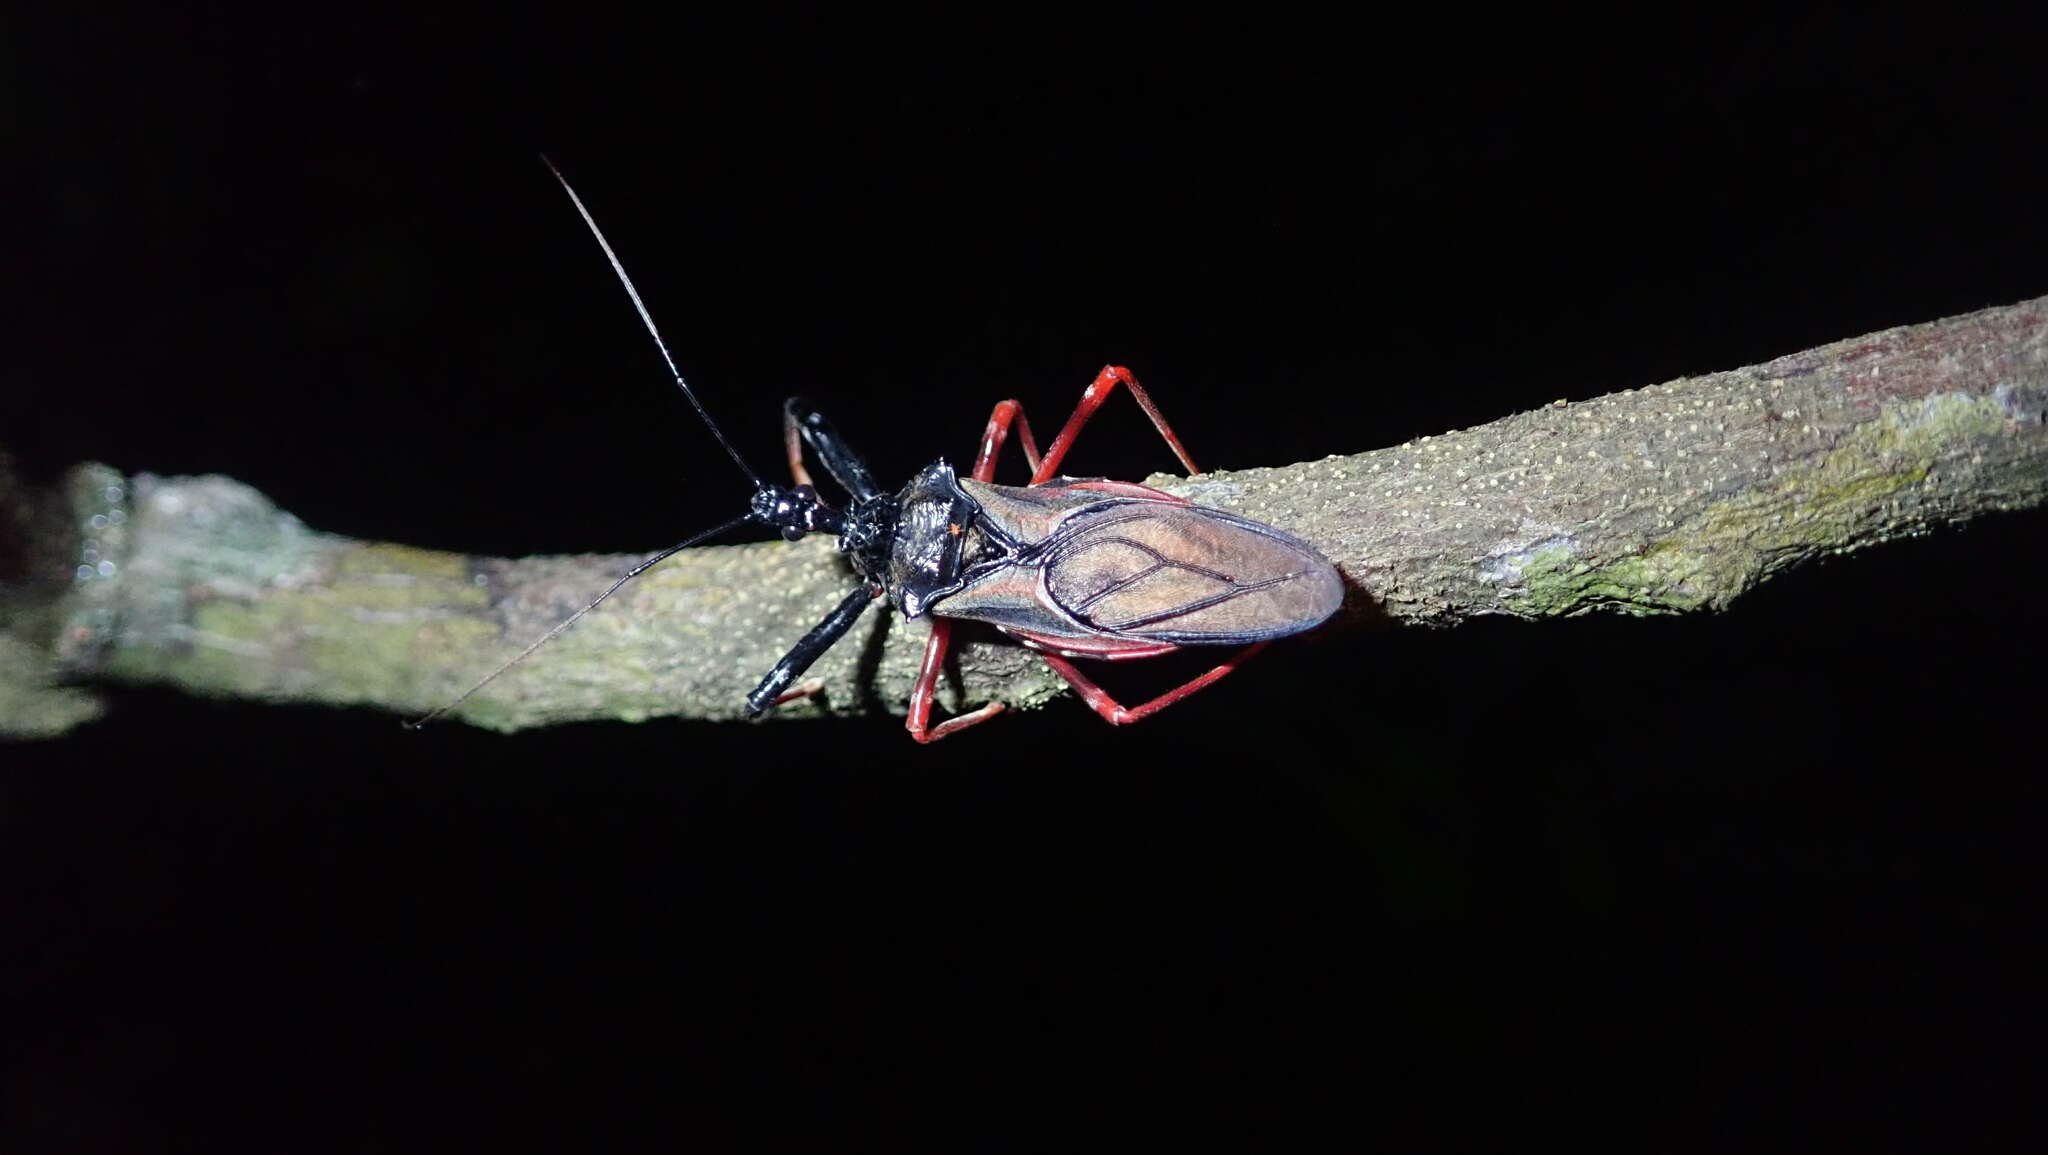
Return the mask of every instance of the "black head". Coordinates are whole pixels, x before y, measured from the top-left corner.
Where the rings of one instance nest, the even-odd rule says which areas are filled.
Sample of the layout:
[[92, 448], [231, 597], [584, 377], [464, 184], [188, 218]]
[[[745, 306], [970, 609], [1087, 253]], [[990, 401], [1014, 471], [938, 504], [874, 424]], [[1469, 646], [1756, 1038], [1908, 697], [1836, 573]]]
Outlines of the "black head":
[[750, 466], [705, 409], [682, 376], [640, 294], [584, 203], [550, 159], [542, 158], [599, 245], [680, 390], [732, 460], [754, 485], [747, 512], [731, 521], [698, 534], [634, 566], [613, 585], [455, 699], [408, 725], [416, 729], [462, 703], [609, 598], [631, 579], [679, 551], [749, 523], [768, 525], [792, 542], [817, 531], [839, 534], [839, 550], [850, 555], [864, 582], [836, 612], [824, 632], [814, 631], [749, 698], [750, 712], [757, 713], [852, 623], [867, 599], [884, 588], [897, 519], [897, 498], [878, 493], [864, 466], [843, 445], [822, 415], [797, 413], [798, 402], [791, 401], [790, 428], [820, 451], [833, 477], [848, 488], [854, 500], [846, 513], [829, 506], [808, 483], [785, 488], [768, 484]]
[[827, 505], [810, 485], [802, 485], [786, 488], [764, 484], [755, 491], [750, 501], [750, 514], [753, 520], [777, 529], [786, 540], [795, 541], [812, 532], [844, 533], [849, 523], [845, 515]]

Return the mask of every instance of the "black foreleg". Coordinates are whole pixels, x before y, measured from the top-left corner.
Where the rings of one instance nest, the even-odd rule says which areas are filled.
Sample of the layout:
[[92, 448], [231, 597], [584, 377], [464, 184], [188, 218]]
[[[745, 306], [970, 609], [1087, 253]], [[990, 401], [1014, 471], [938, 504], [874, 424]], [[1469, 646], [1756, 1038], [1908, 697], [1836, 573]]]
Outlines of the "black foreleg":
[[877, 593], [864, 584], [850, 593], [816, 626], [799, 640], [789, 653], [782, 658], [747, 698], [747, 716], [756, 717], [772, 706], [788, 687], [851, 628]]
[[785, 441], [793, 475], [800, 484], [810, 484], [810, 479], [802, 464], [799, 440], [813, 449], [836, 482], [857, 501], [867, 501], [882, 493], [862, 461], [826, 417], [803, 398], [789, 398], [785, 404]]

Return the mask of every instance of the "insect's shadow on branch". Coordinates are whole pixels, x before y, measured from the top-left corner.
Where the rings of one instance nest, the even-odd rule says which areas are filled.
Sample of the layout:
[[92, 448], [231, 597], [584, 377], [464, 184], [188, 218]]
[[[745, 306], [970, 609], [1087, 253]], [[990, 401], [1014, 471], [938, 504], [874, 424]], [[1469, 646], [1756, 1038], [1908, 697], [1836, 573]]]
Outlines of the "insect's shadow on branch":
[[1328, 636], [1354, 629], [1381, 629], [1393, 626], [1393, 619], [1381, 603], [1356, 579], [1339, 567], [1338, 574], [1346, 590], [1337, 618], [1347, 629], [1325, 631]]
[[879, 675], [888, 638], [897, 615], [885, 604], [871, 615], [872, 624], [863, 640], [856, 666], [854, 682], [863, 713], [875, 715], [887, 712], [878, 688]]
[[[950, 695], [950, 709], [956, 712], [964, 711], [969, 708], [961, 666], [962, 655], [970, 646], [956, 643], [946, 655], [942, 675]], [[957, 631], [963, 625], [971, 628], [964, 633], [963, 641], [980, 641], [979, 633], [985, 631], [987, 635], [1000, 637], [993, 628], [977, 622], [962, 622], [955, 625]]]

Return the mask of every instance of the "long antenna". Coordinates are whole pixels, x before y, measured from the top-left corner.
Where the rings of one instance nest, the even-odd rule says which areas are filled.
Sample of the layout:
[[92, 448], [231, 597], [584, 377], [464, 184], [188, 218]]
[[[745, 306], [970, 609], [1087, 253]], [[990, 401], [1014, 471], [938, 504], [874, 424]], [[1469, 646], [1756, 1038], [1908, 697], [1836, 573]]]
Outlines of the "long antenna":
[[749, 513], [694, 536], [635, 565], [604, 592], [562, 621], [456, 698], [416, 720], [404, 724], [408, 729], [418, 730], [459, 706], [503, 674], [559, 635], [634, 578], [672, 555], [707, 539], [755, 520], [753, 514]]
[[599, 244], [660, 352], [672, 375], [676, 384], [740, 470], [752, 481], [756, 489], [765, 488], [762, 479], [745, 461], [684, 380], [639, 293], [610, 245], [578, 195], [550, 158], [542, 153], [541, 158], [566, 193]]

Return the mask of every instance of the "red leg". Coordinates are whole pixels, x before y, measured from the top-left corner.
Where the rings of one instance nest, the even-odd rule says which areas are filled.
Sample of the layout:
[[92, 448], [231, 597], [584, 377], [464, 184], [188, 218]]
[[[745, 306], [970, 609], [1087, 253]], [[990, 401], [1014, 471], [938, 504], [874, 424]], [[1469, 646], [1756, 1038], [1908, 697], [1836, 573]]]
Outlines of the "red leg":
[[[1147, 394], [1127, 369], [1107, 365], [1084, 392], [1083, 398], [1049, 451], [1041, 457], [1022, 405], [1013, 399], [999, 402], [990, 415], [971, 475], [975, 481], [993, 482], [996, 459], [1014, 424], [1032, 474], [1031, 485], [1049, 479], [1083, 427], [1119, 383], [1125, 385], [1191, 475], [1200, 471]], [[932, 726], [929, 722], [934, 692], [950, 643], [951, 621], [933, 614], [929, 639], [910, 701], [907, 728], [916, 741], [927, 744], [1004, 712], [1003, 704], [995, 701]], [[1050, 653], [1043, 656], [1102, 716], [1114, 723], [1137, 721], [1219, 680], [1263, 647], [1254, 645], [1206, 674], [1132, 710], [1121, 706], [1066, 660]], [[805, 482], [795, 424], [791, 421], [786, 429], [793, 473]]]
[[934, 727], [928, 726], [936, 682], [942, 670], [950, 639], [951, 621], [935, 615], [930, 618], [931, 631], [917, 680], [912, 690], [906, 726], [912, 737], [921, 744], [932, 742], [983, 721], [1005, 711], [1001, 702], [990, 702], [975, 710], [947, 719]]
[[[782, 693], [770, 703], [767, 709], [776, 709], [790, 702], [813, 697], [823, 692], [825, 684], [822, 679], [810, 678], [798, 683], [790, 689]], [[767, 715], [766, 711], [752, 720], [758, 722]]]
[[789, 702], [814, 696], [824, 691], [823, 679], [811, 678], [803, 681], [781, 694], [771, 703], [769, 708], [779, 707]]
[[1032, 484], [1039, 484], [1052, 477], [1082, 428], [1108, 398], [1119, 383], [1126, 387], [1191, 475], [1201, 472], [1150, 398], [1128, 369], [1118, 366], [1105, 366], [1085, 390], [1082, 398], [1065, 426], [1037, 465], [1032, 478]]
[[996, 457], [1007, 438], [1013, 421], [1017, 424], [1019, 438], [1029, 466], [1035, 473], [1039, 467], [1041, 459], [1028, 419], [1024, 415], [1021, 403], [1015, 400], [1004, 400], [996, 405], [988, 422], [971, 477], [976, 481], [993, 482]]
[[785, 447], [792, 476], [796, 485], [815, 487], [812, 478], [809, 474], [803, 460], [803, 449], [800, 429], [794, 413], [785, 406], [784, 419]]
[[1086, 703], [1111, 724], [1126, 724], [1138, 721], [1175, 703], [1216, 682], [1250, 659], [1268, 644], [1263, 642], [1248, 647], [1208, 672], [1137, 707], [1126, 707], [1117, 702], [1067, 659], [1051, 653], [1040, 654], [1052, 669], [1070, 683]]

